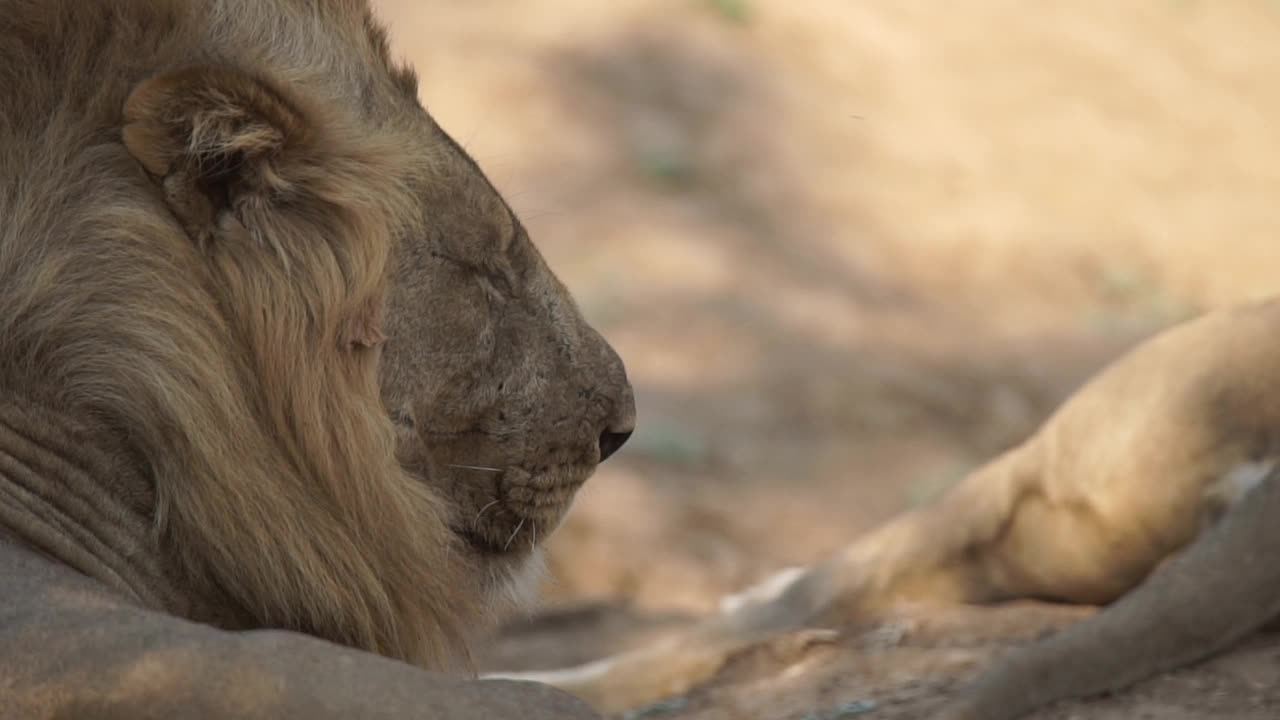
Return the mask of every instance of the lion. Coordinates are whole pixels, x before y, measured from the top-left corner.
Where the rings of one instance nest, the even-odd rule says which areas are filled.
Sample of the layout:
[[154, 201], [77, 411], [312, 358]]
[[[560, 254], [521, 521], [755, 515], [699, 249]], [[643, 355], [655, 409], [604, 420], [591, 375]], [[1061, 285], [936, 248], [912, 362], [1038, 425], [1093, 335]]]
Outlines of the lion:
[[623, 445], [635, 426], [634, 398], [621, 360], [583, 317], [500, 195], [419, 103], [415, 74], [390, 58], [386, 35], [363, 0], [0, 0], [0, 343], [0, 718], [595, 717], [582, 703], [545, 686], [475, 681], [470, 650], [489, 628], [530, 597], [540, 549], [596, 466]]
[[830, 636], [817, 628], [873, 619], [898, 604], [994, 603], [1030, 598], [1110, 607], [1056, 635], [1007, 656], [977, 678], [941, 715], [947, 720], [1010, 720], [1052, 702], [1115, 690], [1217, 653], [1280, 615], [1280, 521], [1280, 315], [1280, 298], [1205, 314], [1160, 333], [1112, 363], [1071, 396], [1029, 439], [974, 471], [933, 504], [904, 513], [811, 569], [790, 569], [722, 603], [722, 613], [655, 644], [575, 668], [546, 673], [509, 674], [502, 677], [545, 681], [576, 693], [604, 711], [632, 707], [686, 690], [714, 676], [732, 655], [756, 643], [784, 640], [795, 647]]

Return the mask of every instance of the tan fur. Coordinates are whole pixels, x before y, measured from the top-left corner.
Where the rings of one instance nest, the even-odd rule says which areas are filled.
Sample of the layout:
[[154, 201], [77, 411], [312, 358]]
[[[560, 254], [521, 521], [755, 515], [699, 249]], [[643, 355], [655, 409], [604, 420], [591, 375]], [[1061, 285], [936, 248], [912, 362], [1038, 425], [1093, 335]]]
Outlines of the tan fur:
[[[737, 599], [729, 611], [659, 645], [572, 670], [519, 677], [549, 681], [611, 711], [686, 690], [714, 675], [732, 653], [774, 635], [814, 625], [866, 620], [899, 603], [986, 603], [1025, 597], [1104, 605], [1140, 588], [1098, 616], [1005, 662], [979, 681], [947, 718], [1006, 720], [1053, 700], [1110, 690], [1215, 652], [1280, 612], [1280, 567], [1269, 549], [1280, 542], [1277, 468], [1280, 452], [1280, 301], [1212, 313], [1162, 333], [1113, 363], [1072, 396], [1030, 439], [974, 472], [934, 504], [897, 517], [826, 562]], [[1203, 542], [1142, 585], [1148, 575], [1207, 528], [1214, 527]]]
[[[388, 60], [384, 35], [357, 0], [2, 0], [6, 27], [0, 45], [0, 391], [63, 416], [94, 419], [92, 442], [135, 460], [153, 497], [151, 546], [182, 596], [165, 611], [226, 626], [286, 628], [433, 668], [465, 663], [469, 639], [503, 609], [539, 541], [549, 533], [601, 456], [602, 433], [620, 444], [634, 423], [631, 393], [617, 356], [585, 322], [482, 173], [417, 104], [412, 74]], [[77, 568], [135, 597], [155, 596], [98, 566]], [[454, 464], [495, 468], [492, 477], [459, 479]], [[3, 523], [23, 538], [22, 517]]]

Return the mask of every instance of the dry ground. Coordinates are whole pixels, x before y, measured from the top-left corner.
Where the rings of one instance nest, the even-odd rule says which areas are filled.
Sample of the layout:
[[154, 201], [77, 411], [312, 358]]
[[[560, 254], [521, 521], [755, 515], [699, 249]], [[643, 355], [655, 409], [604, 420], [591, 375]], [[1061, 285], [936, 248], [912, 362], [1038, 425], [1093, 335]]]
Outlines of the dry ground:
[[[477, 158], [524, 219], [548, 258], [626, 360], [638, 391], [640, 430], [632, 443], [587, 486], [569, 521], [550, 542], [555, 576], [544, 613], [508, 633], [489, 663], [510, 668], [558, 665], [634, 644], [713, 607], [717, 598], [785, 565], [815, 560], [900, 509], [925, 500], [984, 458], [1025, 436], [1081, 379], [1140, 337], [1199, 309], [1257, 296], [1277, 288], [1280, 169], [1280, 3], [1264, 0], [1084, 0], [1036, 3], [984, 0], [949, 5], [926, 0], [380, 0], [399, 50], [421, 70], [423, 99], [435, 115]], [[645, 716], [679, 718], [919, 718], [988, 655], [1072, 618], [1078, 611], [1023, 605], [998, 610], [910, 611], [871, 630], [852, 628], [838, 644], [783, 658], [750, 652], [708, 687]], [[1280, 643], [1263, 639], [1225, 659], [1164, 678], [1107, 701], [1055, 710], [1043, 718], [1269, 718], [1280, 716]]]

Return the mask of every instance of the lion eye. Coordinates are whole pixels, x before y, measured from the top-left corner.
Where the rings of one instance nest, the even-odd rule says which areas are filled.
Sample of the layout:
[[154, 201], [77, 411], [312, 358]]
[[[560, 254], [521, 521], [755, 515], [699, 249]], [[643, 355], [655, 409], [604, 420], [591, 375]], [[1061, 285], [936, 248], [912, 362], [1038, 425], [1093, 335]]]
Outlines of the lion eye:
[[438, 251], [430, 251], [428, 255], [443, 262], [464, 279], [477, 283], [484, 292], [491, 297], [500, 300], [513, 297], [515, 288], [514, 275], [505, 262], [494, 262], [477, 264], [459, 259]]

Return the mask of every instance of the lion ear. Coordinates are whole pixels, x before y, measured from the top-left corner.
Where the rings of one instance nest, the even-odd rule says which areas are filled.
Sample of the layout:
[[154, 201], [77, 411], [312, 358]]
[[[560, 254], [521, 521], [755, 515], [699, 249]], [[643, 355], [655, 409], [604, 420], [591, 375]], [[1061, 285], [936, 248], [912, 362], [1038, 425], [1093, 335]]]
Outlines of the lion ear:
[[143, 81], [132, 91], [124, 106], [123, 142], [129, 151], [152, 176], [162, 179], [168, 200], [189, 230], [209, 228], [221, 210], [231, 207], [247, 194], [269, 195], [290, 187], [289, 161], [302, 157], [311, 130], [302, 112], [283, 93], [260, 78], [234, 68], [197, 65]]

